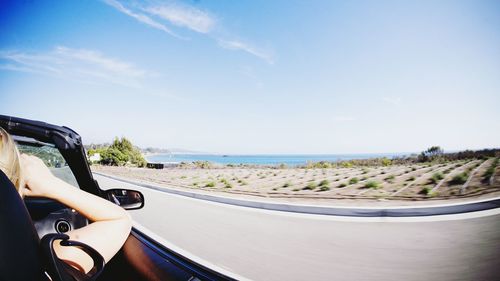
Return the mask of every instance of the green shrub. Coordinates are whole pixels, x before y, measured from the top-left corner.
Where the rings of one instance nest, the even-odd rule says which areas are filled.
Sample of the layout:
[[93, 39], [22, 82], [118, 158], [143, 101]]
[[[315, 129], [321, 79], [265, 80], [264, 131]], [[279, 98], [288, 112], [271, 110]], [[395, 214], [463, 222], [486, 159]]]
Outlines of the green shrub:
[[414, 181], [416, 178], [417, 177], [413, 176], [409, 178], [408, 177], [407, 181]]
[[212, 168], [212, 164], [210, 162], [206, 161], [196, 161], [192, 163], [198, 168], [204, 169], [208, 169]]
[[128, 163], [141, 167], [146, 166], [146, 161], [138, 148], [132, 145], [132, 143], [126, 138], [122, 137], [121, 139], [115, 138], [113, 142], [110, 146], [96, 150], [94, 151], [101, 154], [100, 164], [107, 165], [113, 165], [120, 166], [124, 165]]
[[389, 182], [392, 182], [395, 178], [395, 176], [393, 175], [391, 175], [385, 178], [385, 180]]
[[499, 161], [499, 158], [496, 158], [490, 166], [483, 175], [483, 182], [487, 182], [495, 172], [497, 166]]
[[467, 181], [469, 174], [466, 172], [462, 172], [462, 173], [455, 175], [450, 181], [451, 184], [463, 184]]
[[369, 182], [365, 183], [364, 188], [368, 188], [377, 189], [380, 187], [379, 183], [375, 181], [367, 181]]
[[215, 183], [213, 182], [210, 182], [206, 183], [205, 187], [215, 187]]
[[430, 194], [432, 189], [429, 187], [425, 187], [421, 189], [419, 193], [419, 194], [428, 195]]
[[436, 183], [443, 179], [444, 177], [442, 173], [441, 172], [437, 172], [433, 174], [430, 180], [431, 183]]
[[284, 187], [284, 188], [292, 186], [292, 183], [288, 181], [284, 183], [282, 187]]
[[129, 156], [118, 149], [109, 147], [103, 150], [102, 149], [100, 164], [105, 165], [121, 166], [125, 165], [128, 160], [129, 160]]
[[354, 177], [349, 180], [349, 184], [357, 184], [359, 181], [360, 180], [356, 177]]
[[231, 183], [225, 183], [224, 188], [232, 188], [233, 187]]
[[327, 187], [331, 184], [330, 183], [329, 181], [325, 179], [326, 180], [322, 180], [319, 184], [319, 186], [323, 186]]
[[341, 188], [345, 187], [348, 185], [346, 183], [342, 183], [338, 186]]
[[354, 165], [350, 162], [342, 162], [341, 165], [341, 167], [346, 168], [350, 168]]
[[495, 171], [495, 167], [491, 166], [492, 167], [489, 167], [485, 173], [484, 172], [483, 177], [486, 177], [484, 178], [488, 179], [493, 175]]
[[326, 191], [330, 190], [330, 187], [328, 186], [323, 185], [322, 187], [321, 185], [319, 190], [322, 191]]
[[314, 182], [311, 182], [307, 184], [308, 185], [304, 187], [303, 190], [314, 190], [317, 186], [318, 185]]
[[389, 159], [385, 157], [384, 156], [381, 160], [383, 166], [388, 166], [392, 164], [392, 161]]

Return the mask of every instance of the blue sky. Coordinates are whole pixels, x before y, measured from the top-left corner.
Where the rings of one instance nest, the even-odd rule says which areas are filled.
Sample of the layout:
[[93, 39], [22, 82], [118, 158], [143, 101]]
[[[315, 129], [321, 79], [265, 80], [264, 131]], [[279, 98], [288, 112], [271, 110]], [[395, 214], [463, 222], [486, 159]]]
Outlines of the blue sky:
[[114, 136], [126, 136], [139, 146], [172, 147], [219, 153], [359, 153], [420, 151], [432, 145], [439, 145], [448, 150], [499, 147], [500, 140], [500, 1], [156, 1], [2, 1], [0, 8], [0, 113], [68, 126], [79, 132], [86, 143], [110, 141]]

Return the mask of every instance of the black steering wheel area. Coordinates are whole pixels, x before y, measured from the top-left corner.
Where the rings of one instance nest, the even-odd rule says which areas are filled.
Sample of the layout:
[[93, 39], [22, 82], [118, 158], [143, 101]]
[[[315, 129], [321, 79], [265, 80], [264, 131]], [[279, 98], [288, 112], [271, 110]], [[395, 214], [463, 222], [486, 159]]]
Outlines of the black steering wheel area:
[[69, 231], [83, 227], [88, 224], [88, 220], [83, 216], [74, 210], [58, 202], [43, 198], [25, 198], [24, 202], [29, 212], [39, 237], [42, 237], [48, 234], [55, 233], [63, 234]]

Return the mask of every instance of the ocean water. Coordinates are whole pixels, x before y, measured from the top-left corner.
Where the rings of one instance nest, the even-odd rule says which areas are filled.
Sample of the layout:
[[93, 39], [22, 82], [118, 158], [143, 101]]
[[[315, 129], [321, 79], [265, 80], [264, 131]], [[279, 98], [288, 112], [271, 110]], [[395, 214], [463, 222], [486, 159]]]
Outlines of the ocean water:
[[381, 157], [386, 157], [390, 158], [408, 155], [411, 153], [382, 153], [378, 154], [336, 154], [314, 155], [222, 155], [200, 154], [161, 154], [151, 155], [146, 157], [148, 162], [159, 163], [178, 163], [183, 162], [206, 161], [219, 164], [233, 164], [274, 165], [285, 164], [289, 166], [294, 166], [306, 164], [308, 162], [314, 162], [325, 161], [334, 162], [344, 160], [361, 159], [365, 159]]

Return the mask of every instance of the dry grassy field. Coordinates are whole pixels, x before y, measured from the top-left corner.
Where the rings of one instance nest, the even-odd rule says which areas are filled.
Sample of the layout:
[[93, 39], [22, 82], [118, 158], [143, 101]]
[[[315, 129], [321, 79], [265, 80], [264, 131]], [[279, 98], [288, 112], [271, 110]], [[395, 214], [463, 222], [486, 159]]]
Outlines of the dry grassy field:
[[130, 167], [92, 166], [92, 170], [111, 175], [173, 187], [275, 198], [367, 199], [404, 200], [426, 200], [469, 197], [500, 192], [500, 183], [498, 158], [491, 158], [483, 160], [476, 159], [472, 160], [451, 161], [444, 163], [428, 163], [405, 165], [395, 165], [374, 167], [332, 168], [318, 169], [296, 168], [286, 168], [282, 169], [270, 167], [255, 168], [227, 167], [205, 169], [197, 168], [167, 168], [160, 170]]

